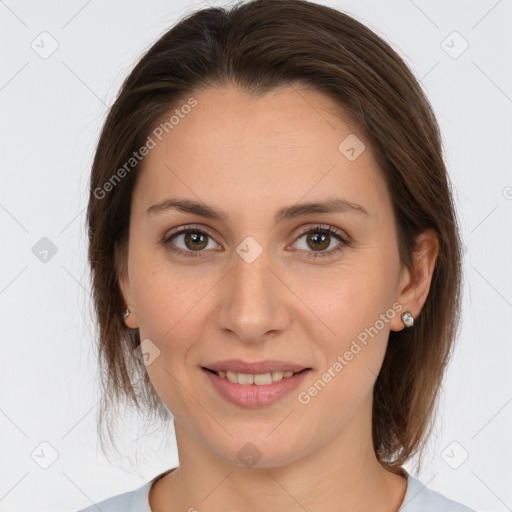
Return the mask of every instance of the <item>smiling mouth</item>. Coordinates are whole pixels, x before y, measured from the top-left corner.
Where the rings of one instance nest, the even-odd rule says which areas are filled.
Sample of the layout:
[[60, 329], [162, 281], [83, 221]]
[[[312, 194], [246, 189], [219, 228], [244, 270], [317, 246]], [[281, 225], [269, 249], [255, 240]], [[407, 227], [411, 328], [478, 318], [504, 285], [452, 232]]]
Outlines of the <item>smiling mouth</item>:
[[256, 374], [241, 373], [229, 371], [215, 371], [208, 368], [202, 368], [216, 375], [221, 378], [225, 379], [234, 384], [249, 385], [253, 384], [256, 385], [268, 385], [281, 380], [286, 379], [309, 370], [309, 368], [306, 368], [298, 372], [294, 372], [290, 371], [286, 372], [271, 372]]

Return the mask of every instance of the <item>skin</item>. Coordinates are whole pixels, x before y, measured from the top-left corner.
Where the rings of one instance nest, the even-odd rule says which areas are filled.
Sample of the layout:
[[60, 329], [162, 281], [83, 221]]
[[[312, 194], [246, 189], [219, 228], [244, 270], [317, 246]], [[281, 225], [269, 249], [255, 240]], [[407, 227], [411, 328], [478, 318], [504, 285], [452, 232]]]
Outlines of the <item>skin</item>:
[[[425, 231], [415, 260], [416, 276], [400, 265], [392, 203], [367, 141], [359, 129], [340, 116], [336, 103], [322, 93], [286, 86], [257, 99], [233, 85], [193, 93], [199, 104], [146, 156], [132, 199], [127, 263], [120, 276], [121, 291], [132, 314], [124, 321], [131, 329], [140, 329], [141, 340], [148, 338], [161, 352], [146, 368], [155, 390], [174, 417], [180, 467], [154, 483], [149, 496], [153, 512], [196, 509], [201, 511], [240, 510], [255, 512], [277, 510], [398, 511], [406, 491], [406, 479], [381, 467], [373, 451], [371, 433], [372, 390], [386, 351], [389, 331], [405, 328], [398, 311], [352, 360], [305, 406], [297, 400], [298, 392], [306, 390], [350, 347], [353, 340], [397, 303], [417, 317], [427, 297], [439, 244], [433, 231]], [[314, 369], [299, 387], [275, 403], [258, 409], [241, 408], [219, 397], [199, 367], [206, 363], [231, 358], [250, 360], [275, 359], [303, 364]], [[314, 214], [273, 224], [273, 215], [279, 208], [304, 202], [323, 200], [340, 197], [364, 206], [369, 215], [348, 212]], [[148, 216], [146, 208], [170, 196], [198, 200], [225, 211], [230, 217], [224, 222], [174, 210]], [[177, 227], [195, 225], [209, 234], [197, 258], [170, 253], [161, 239]], [[320, 251], [299, 231], [320, 224], [332, 226], [351, 241], [341, 251], [326, 255], [340, 243], [333, 235]], [[351, 133], [366, 143], [366, 151], [350, 162], [337, 147]], [[235, 249], [248, 235], [254, 238], [264, 251], [251, 264], [242, 259]], [[254, 444], [262, 456], [254, 467], [245, 467], [236, 454], [248, 441]], [[193, 252], [183, 234], [172, 239], [176, 247]], [[325, 252], [325, 257], [307, 258], [314, 252]]]

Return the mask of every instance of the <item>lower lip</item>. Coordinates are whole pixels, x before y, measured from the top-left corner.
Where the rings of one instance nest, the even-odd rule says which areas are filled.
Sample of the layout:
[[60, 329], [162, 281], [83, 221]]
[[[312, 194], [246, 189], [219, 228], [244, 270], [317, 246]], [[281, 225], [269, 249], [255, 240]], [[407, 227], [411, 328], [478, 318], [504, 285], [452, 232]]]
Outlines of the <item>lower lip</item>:
[[227, 378], [223, 378], [208, 370], [202, 368], [202, 370], [210, 380], [215, 390], [227, 400], [236, 405], [247, 408], [256, 408], [269, 405], [277, 401], [297, 387], [304, 378], [311, 370], [307, 369], [295, 374], [291, 377], [284, 378], [267, 385], [254, 385], [256, 384], [244, 385], [230, 382]]

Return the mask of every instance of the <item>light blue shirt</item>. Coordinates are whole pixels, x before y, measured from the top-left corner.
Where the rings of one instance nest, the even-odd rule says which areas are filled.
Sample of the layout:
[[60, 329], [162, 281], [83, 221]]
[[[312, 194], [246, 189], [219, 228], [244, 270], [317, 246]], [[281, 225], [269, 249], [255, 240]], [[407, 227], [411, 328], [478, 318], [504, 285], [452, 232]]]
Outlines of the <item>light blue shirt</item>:
[[[421, 481], [411, 475], [404, 469], [406, 474], [408, 483], [406, 493], [398, 512], [476, 512], [475, 510], [449, 499], [443, 495], [426, 487]], [[152, 512], [149, 503], [149, 492], [153, 483], [172, 470], [167, 470], [135, 490], [114, 496], [84, 509], [77, 511], [79, 512]]]

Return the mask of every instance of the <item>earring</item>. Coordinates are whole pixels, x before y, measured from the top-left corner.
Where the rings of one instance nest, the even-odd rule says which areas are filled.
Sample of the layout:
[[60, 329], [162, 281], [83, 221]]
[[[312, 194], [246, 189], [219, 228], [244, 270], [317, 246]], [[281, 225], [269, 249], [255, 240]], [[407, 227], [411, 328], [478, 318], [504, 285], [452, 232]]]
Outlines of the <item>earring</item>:
[[131, 313], [129, 309], [126, 309], [123, 313], [123, 318], [126, 319], [130, 314]]
[[401, 316], [402, 319], [406, 327], [412, 327], [414, 324], [414, 319], [410, 311], [405, 311]]

